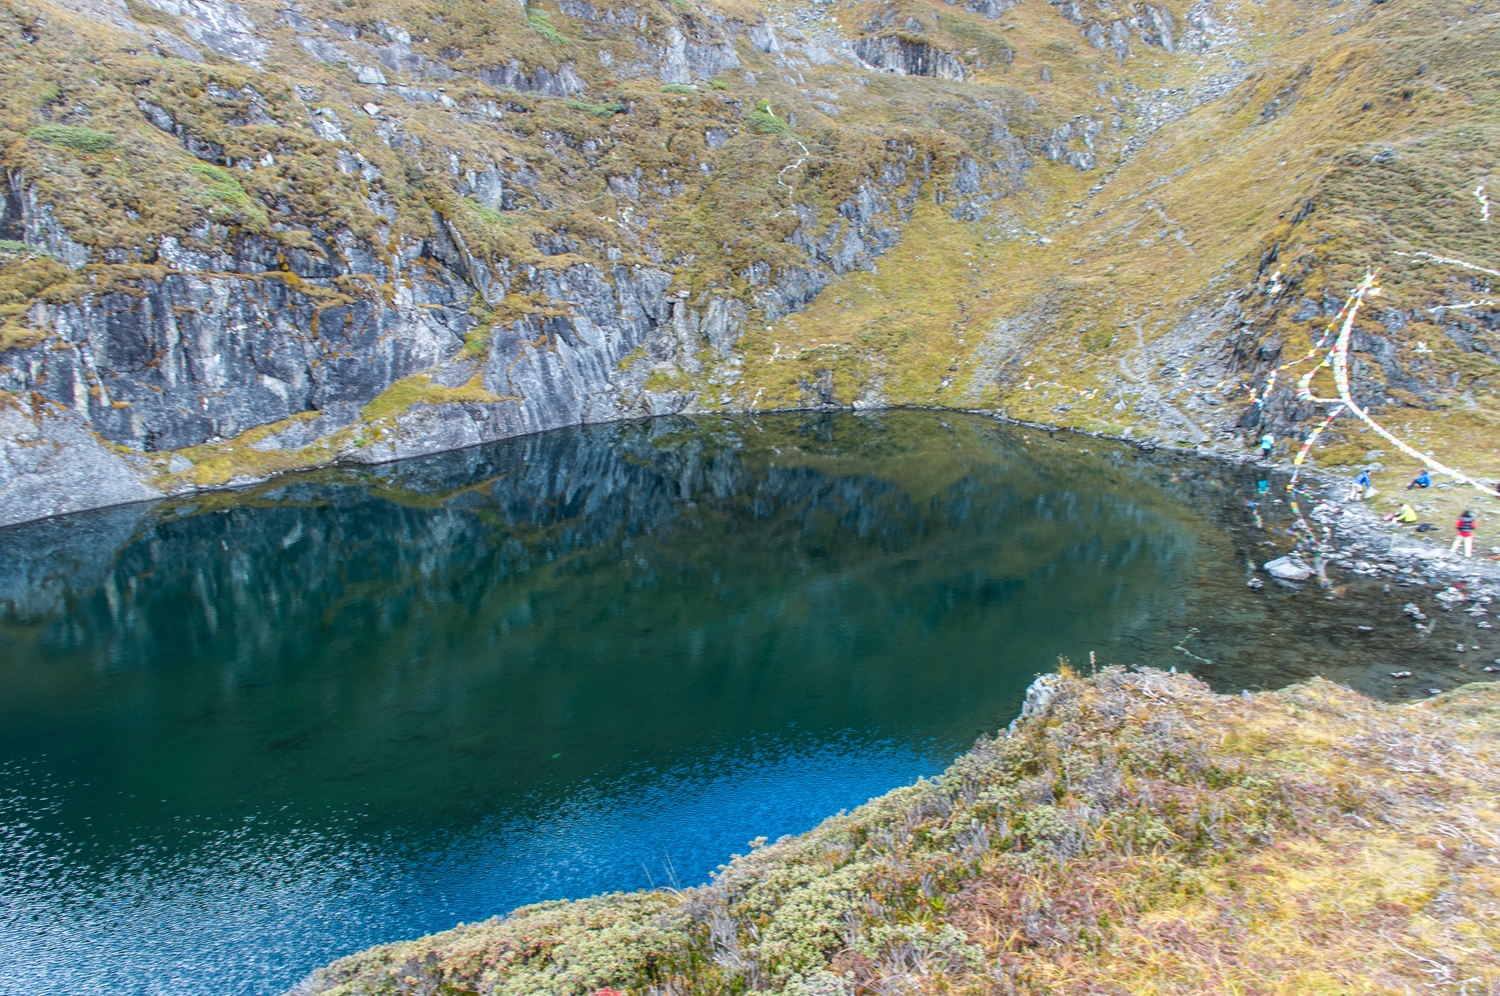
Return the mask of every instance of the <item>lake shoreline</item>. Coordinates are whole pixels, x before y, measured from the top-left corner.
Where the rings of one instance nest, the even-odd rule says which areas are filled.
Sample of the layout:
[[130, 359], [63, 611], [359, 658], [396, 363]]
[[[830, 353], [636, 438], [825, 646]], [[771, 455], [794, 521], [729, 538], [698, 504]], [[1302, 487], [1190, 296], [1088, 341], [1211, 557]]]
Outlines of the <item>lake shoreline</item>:
[[[1359, 569], [1369, 576], [1384, 576], [1399, 583], [1415, 583], [1399, 575], [1405, 573], [1419, 575], [1425, 584], [1448, 583], [1441, 576], [1470, 583], [1500, 582], [1500, 561], [1481, 555], [1468, 559], [1450, 552], [1440, 544], [1428, 545], [1405, 535], [1408, 531], [1385, 521], [1364, 502], [1338, 496], [1352, 488], [1352, 477], [1308, 463], [1300, 475], [1327, 492], [1310, 505], [1308, 516], [1340, 538], [1342, 542], [1319, 544], [1318, 553], [1326, 557], [1328, 563], [1347, 568], [1356, 566], [1351, 558], [1367, 548], [1372, 559], [1375, 547], [1384, 546], [1378, 559], [1365, 560], [1371, 570]], [[1234, 455], [1212, 447], [1190, 446], [1018, 420], [987, 410], [971, 410], [971, 414], [987, 416], [1001, 422], [1052, 433], [1061, 432], [1116, 441], [1149, 452], [1164, 450], [1241, 467], [1254, 467], [1289, 475], [1295, 467], [1288, 461], [1257, 461], [1253, 451]], [[1450, 529], [1439, 527], [1439, 535], [1447, 539]], [[1350, 549], [1360, 543], [1362, 549]]]
[[1275, 979], [1297, 991], [1417, 985], [1436, 971], [1485, 986], [1500, 982], [1500, 925], [1472, 913], [1495, 902], [1500, 753], [1491, 731], [1500, 719], [1500, 686], [1470, 684], [1428, 701], [1384, 704], [1320, 679], [1261, 694], [1217, 695], [1191, 676], [1111, 668], [1089, 678], [1066, 671], [1036, 681], [1016, 722], [958, 759], [941, 775], [890, 792], [807, 832], [735, 857], [706, 886], [544, 903], [412, 941], [376, 946], [315, 971], [287, 996], [351, 996], [387, 992], [592, 993], [608, 987], [632, 994], [725, 990], [848, 996], [895, 982], [918, 991], [1052, 992], [1065, 980], [1136, 990], [1171, 977], [1187, 991], [1241, 991]]
[[[1348, 549], [1354, 543], [1386, 547], [1374, 565], [1395, 564], [1395, 569], [1384, 573], [1397, 576], [1403, 568], [1414, 568], [1430, 583], [1438, 583], [1440, 575], [1500, 583], [1500, 562], [1482, 558], [1462, 559], [1438, 547], [1428, 547], [1419, 542], [1396, 544], [1402, 533], [1393, 530], [1362, 503], [1341, 500], [1336, 495], [1340, 488], [1349, 486], [1345, 476], [1310, 464], [1303, 468], [1303, 477], [1316, 482], [1329, 494], [1320, 503], [1335, 510], [1328, 522], [1343, 539], [1341, 551], [1326, 549], [1323, 554], [1351, 553]], [[846, 412], [858, 414], [910, 411], [948, 412], [982, 416], [1002, 424], [1040, 431], [1076, 435], [1122, 443], [1147, 452], [1165, 450], [1239, 467], [1254, 466], [1288, 474], [1292, 468], [1288, 461], [1265, 463], [1256, 460], [1252, 452], [1231, 453], [1214, 446], [1189, 446], [1077, 428], [1015, 419], [998, 410], [919, 405], [860, 408], [827, 405], [807, 408], [784, 408], [747, 411], [708, 411], [580, 423], [562, 428], [647, 422], [662, 418], [754, 417], [785, 414]], [[64, 518], [82, 512], [139, 504], [150, 505], [203, 495], [243, 493], [318, 471], [337, 468], [371, 468], [429, 456], [465, 451], [518, 439], [538, 436], [558, 429], [549, 429], [467, 445], [402, 456], [394, 460], [375, 462], [352, 461], [341, 455], [322, 464], [255, 478], [238, 477], [226, 484], [182, 486], [159, 497], [139, 501], [106, 503], [52, 516], [45, 516], [6, 523], [0, 530]]]
[[[987, 413], [891, 410], [655, 420], [583, 427], [366, 470], [331, 470], [218, 497], [115, 510], [1, 534], [0, 610], [9, 688], [4, 759], [20, 774], [17, 816], [33, 835], [2, 852], [0, 914], [34, 925], [0, 943], [10, 987], [100, 992], [180, 973], [174, 992], [277, 992], [340, 955], [546, 900], [702, 881], [749, 837], [805, 832], [831, 814], [936, 772], [1015, 715], [1034, 676], [1074, 663], [1188, 669], [1217, 692], [1283, 688], [1316, 674], [1380, 700], [1422, 699], [1470, 680], [1500, 649], [1482, 602], [1418, 584], [1414, 575], [1340, 574], [1331, 548], [1326, 580], [1281, 586], [1262, 567], [1307, 536], [1290, 506], [1260, 492], [1286, 479], [1190, 454], [1001, 424]], [[126, 902], [140, 910], [128, 923], [106, 914]]]

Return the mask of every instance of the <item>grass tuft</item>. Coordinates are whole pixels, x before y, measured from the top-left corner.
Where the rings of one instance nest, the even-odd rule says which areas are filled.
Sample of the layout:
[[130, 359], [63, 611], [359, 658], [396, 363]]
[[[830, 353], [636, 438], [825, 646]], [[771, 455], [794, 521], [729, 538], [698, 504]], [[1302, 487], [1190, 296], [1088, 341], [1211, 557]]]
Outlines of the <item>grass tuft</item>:
[[606, 103], [593, 103], [576, 99], [568, 99], [564, 101], [565, 105], [582, 112], [603, 117], [624, 113], [625, 109], [624, 105], [618, 102]]
[[75, 274], [62, 264], [46, 256], [32, 251], [23, 243], [6, 240], [0, 243], [0, 251], [16, 253], [0, 263], [0, 352], [34, 344], [45, 338], [46, 332], [27, 324], [27, 314], [36, 300], [50, 297], [74, 287]]
[[94, 154], [101, 153], [111, 148], [115, 143], [115, 137], [86, 128], [72, 125], [49, 124], [30, 129], [27, 133], [27, 137], [33, 140], [71, 149], [75, 151]]
[[[397, 381], [361, 409], [361, 418], [368, 423], [398, 416], [417, 404], [431, 405], [458, 402], [475, 402], [487, 403], [505, 400], [485, 389], [480, 375], [476, 374], [470, 381], [458, 388], [449, 388], [433, 383], [428, 376], [419, 374]], [[474, 353], [487, 348], [487, 339], [476, 339], [473, 344]]]
[[484, 221], [492, 225], [503, 226], [509, 225], [510, 220], [502, 211], [480, 204], [474, 204], [474, 210]]
[[568, 44], [569, 40], [553, 25], [550, 15], [543, 11], [529, 11], [526, 16], [530, 26], [549, 41], [555, 44]]
[[206, 163], [192, 163], [187, 166], [187, 172], [208, 184], [207, 192], [214, 201], [228, 208], [235, 209], [259, 227], [267, 226], [267, 217], [262, 206], [251, 197], [237, 179], [226, 169]]

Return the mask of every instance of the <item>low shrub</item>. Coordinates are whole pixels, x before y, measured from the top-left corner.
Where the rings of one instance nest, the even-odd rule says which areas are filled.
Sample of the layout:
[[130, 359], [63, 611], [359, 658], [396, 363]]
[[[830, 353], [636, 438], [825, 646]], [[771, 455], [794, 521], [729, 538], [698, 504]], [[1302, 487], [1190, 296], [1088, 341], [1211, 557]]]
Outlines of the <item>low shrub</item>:
[[790, 135], [791, 131], [790, 125], [783, 119], [777, 117], [771, 109], [768, 100], [762, 99], [757, 104], [754, 109], [747, 114], [747, 120], [751, 128], [758, 133], [775, 135], [784, 137]]

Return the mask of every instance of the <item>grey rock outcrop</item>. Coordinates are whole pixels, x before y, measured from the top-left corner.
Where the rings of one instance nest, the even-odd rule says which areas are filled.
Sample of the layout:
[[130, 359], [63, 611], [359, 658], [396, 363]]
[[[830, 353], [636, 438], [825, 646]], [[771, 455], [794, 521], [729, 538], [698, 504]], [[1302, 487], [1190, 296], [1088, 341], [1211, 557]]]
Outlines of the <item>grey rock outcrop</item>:
[[[229, 439], [259, 426], [278, 426], [248, 446], [260, 452], [300, 450], [347, 428], [333, 455], [348, 462], [377, 463], [576, 424], [688, 411], [699, 405], [695, 389], [648, 390], [645, 383], [655, 369], [694, 373], [730, 358], [753, 305], [772, 318], [804, 307], [836, 274], [867, 267], [897, 240], [900, 221], [911, 213], [927, 169], [912, 149], [891, 148], [892, 159], [826, 218], [805, 206], [789, 243], [803, 251], [806, 265], [751, 268], [749, 302], [709, 290], [692, 301], [674, 291], [672, 273], [649, 265], [576, 264], [562, 269], [521, 268], [474, 258], [457, 229], [435, 215], [431, 235], [383, 254], [344, 233], [316, 233], [323, 251], [291, 249], [254, 236], [215, 246], [164, 237], [157, 256], [162, 266], [124, 286], [31, 308], [30, 322], [48, 333], [43, 341], [0, 354], [0, 391], [41, 401], [46, 417], [11, 410], [1, 432], [7, 448], [0, 476], [0, 524], [158, 496], [166, 489], [189, 487], [179, 475], [193, 465], [175, 454], [164, 464], [149, 456]], [[362, 432], [359, 410], [396, 382], [420, 372], [441, 387], [483, 386], [467, 400], [413, 403], [375, 431]], [[476, 322], [469, 309], [475, 297], [495, 303], [513, 291], [531, 296], [548, 307], [492, 326], [483, 356], [461, 356]], [[494, 168], [464, 179], [476, 200], [504, 207], [505, 174]], [[351, 276], [391, 288], [388, 294], [349, 293]], [[47, 246], [66, 234], [32, 226], [27, 237]]]
[[[386, 303], [372, 297], [319, 298], [277, 272], [248, 275], [209, 270], [142, 279], [135, 288], [87, 296], [64, 304], [37, 304], [32, 321], [54, 333], [44, 343], [5, 354], [0, 390], [39, 395], [85, 417], [92, 429], [105, 439], [146, 453], [187, 447], [338, 402], [368, 401], [396, 380], [435, 365], [458, 351], [473, 320], [463, 308], [469, 291], [455, 276], [434, 279], [426, 269], [399, 279], [394, 301]], [[246, 244], [228, 265], [249, 270], [258, 262], [258, 244]], [[319, 263], [308, 268], [311, 275], [329, 268]]]
[[[0, 361], [1, 523], [265, 478], [274, 469], [342, 461], [369, 464], [569, 425], [740, 404], [729, 390], [743, 374], [736, 348], [749, 322], [773, 321], [806, 306], [838, 275], [869, 268], [896, 243], [925, 183], [955, 217], [973, 220], [1023, 185], [1038, 136], [1012, 137], [1004, 102], [981, 96], [960, 110], [977, 148], [951, 177], [934, 178], [936, 152], [909, 139], [842, 140], [838, 115], [866, 105], [867, 69], [964, 82], [984, 63], [939, 47], [926, 15], [888, 18], [858, 41], [810, 14], [749, 22], [679, 5], [661, 13], [562, 0], [569, 41], [551, 37], [541, 16], [507, 10], [495, 33], [522, 32], [524, 46], [479, 45], [400, 21], [399, 11], [346, 23], [290, 6], [276, 11], [219, 0], [148, 0], [115, 18], [140, 41], [156, 32], [210, 61], [191, 78], [142, 70], [119, 82], [113, 118], [59, 105], [38, 114], [76, 114], [120, 156], [144, 142], [184, 188], [157, 200], [106, 197], [78, 212], [54, 179], [76, 166], [90, 178], [103, 161], [64, 160], [80, 150], [39, 139], [0, 182], [0, 236], [74, 270], [57, 292], [30, 295]], [[802, 87], [813, 66], [847, 66], [849, 93], [819, 88], [771, 93], [790, 135], [755, 125], [757, 74], [778, 73], [777, 87]], [[617, 89], [622, 80], [700, 85], [698, 98], [675, 86], [655, 102]], [[676, 239], [686, 198], [699, 197], [705, 213], [703, 239]], [[667, 110], [693, 124], [655, 153]], [[993, 19], [1011, 0], [963, 0], [966, 9]], [[1089, 130], [1057, 140], [1093, 150]], [[831, 376], [817, 378], [819, 399], [834, 399]]]
[[[1103, 128], [1103, 122], [1085, 117], [1080, 117], [1071, 122], [1065, 122], [1051, 132], [1041, 144], [1041, 150], [1051, 161], [1065, 161], [1083, 173], [1091, 169], [1097, 164], [1096, 150], [1098, 138]], [[1084, 147], [1080, 150], [1074, 143], [1081, 143]]]
[[1130, 43], [1132, 30], [1143, 44], [1159, 48], [1174, 54], [1179, 48], [1176, 23], [1167, 8], [1147, 4], [1132, 16], [1124, 18], [1116, 16], [1113, 8], [1103, 3], [1094, 4], [1096, 11], [1086, 12], [1083, 4], [1075, 0], [1047, 0], [1069, 22], [1079, 27], [1082, 35], [1094, 49], [1102, 51], [1108, 49], [1113, 52], [1118, 63], [1123, 65], [1131, 54]]
[[[1017, 6], [1017, 0], [964, 0], [962, 8], [971, 13], [977, 14], [991, 20], [998, 19], [1002, 13]], [[958, 4], [958, 0], [943, 0], [950, 5]]]
[[969, 76], [961, 58], [920, 40], [901, 35], [881, 35], [859, 39], [855, 44], [855, 51], [859, 59], [871, 68], [902, 75], [931, 77], [948, 80], [963, 81]]
[[236, 4], [213, 0], [146, 0], [149, 5], [162, 12], [179, 18], [184, 32], [193, 40], [221, 56], [250, 65], [258, 65], [268, 50], [267, 42], [257, 35], [256, 26], [244, 10]]
[[73, 269], [80, 269], [91, 261], [93, 254], [89, 248], [73, 240], [55, 219], [51, 206], [40, 202], [36, 187], [26, 183], [23, 175], [18, 171], [7, 176], [7, 189], [0, 207], [0, 233], [39, 249]]
[[700, 44], [690, 42], [682, 32], [674, 27], [669, 30], [664, 58], [658, 73], [663, 82], [685, 84], [700, 80], [710, 80], [725, 70], [740, 67], [740, 62], [732, 46], [726, 42]]
[[161, 496], [128, 461], [102, 444], [78, 415], [46, 405], [39, 411], [29, 411], [18, 405], [0, 404], [0, 526], [87, 509], [149, 500]]
[[513, 60], [502, 66], [481, 70], [476, 74], [482, 82], [495, 87], [556, 97], [565, 97], [583, 92], [586, 88], [584, 81], [578, 77], [570, 63], [562, 63], [555, 72], [541, 65], [529, 72], [525, 71], [518, 60]]

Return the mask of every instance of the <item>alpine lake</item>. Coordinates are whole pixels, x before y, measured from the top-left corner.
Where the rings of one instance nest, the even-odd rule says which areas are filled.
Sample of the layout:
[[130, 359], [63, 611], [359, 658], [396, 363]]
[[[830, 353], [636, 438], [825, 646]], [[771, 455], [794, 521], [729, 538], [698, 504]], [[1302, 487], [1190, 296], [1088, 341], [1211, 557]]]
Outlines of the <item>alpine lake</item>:
[[980, 735], [992, 735], [1015, 715], [1027, 684], [1065, 658], [1078, 670], [1114, 665], [1188, 669], [1221, 691], [1279, 687], [1317, 674], [1382, 698], [1462, 684], [1500, 652], [1491, 630], [1425, 636], [1400, 611], [1410, 600], [1436, 616], [1432, 590], [1330, 571], [1330, 584], [1246, 586], [1258, 566], [1292, 548], [1285, 480], [1188, 456], [950, 413], [894, 411], [663, 419], [577, 428], [393, 464], [282, 477], [248, 491], [108, 509], [0, 530], [0, 994], [269, 996], [286, 990], [317, 965], [363, 947], [488, 918], [533, 901], [701, 882], [755, 838], [776, 839], [943, 767]]

